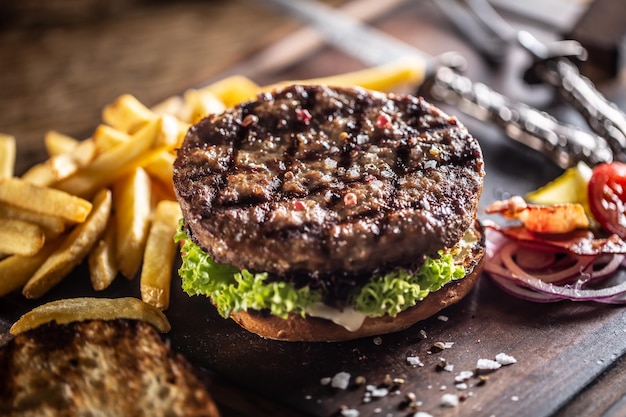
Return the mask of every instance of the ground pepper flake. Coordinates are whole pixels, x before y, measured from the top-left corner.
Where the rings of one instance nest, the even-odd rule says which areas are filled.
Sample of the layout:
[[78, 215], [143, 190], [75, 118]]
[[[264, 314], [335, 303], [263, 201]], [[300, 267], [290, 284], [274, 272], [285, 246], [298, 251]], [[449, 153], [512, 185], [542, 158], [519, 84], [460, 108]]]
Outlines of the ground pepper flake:
[[258, 116], [257, 116], [253, 114], [247, 114], [249, 115], [245, 116], [242, 122], [242, 126], [247, 127], [253, 125], [255, 125], [259, 120]]
[[376, 126], [379, 128], [383, 129], [390, 128], [391, 126], [391, 120], [389, 116], [383, 113], [380, 113], [377, 117], [376, 122]]
[[297, 120], [304, 123], [305, 124], [309, 124], [310, 120], [311, 122], [312, 117], [311, 113], [306, 109], [296, 109], [296, 116]]
[[346, 193], [343, 198], [344, 204], [347, 206], [355, 206], [358, 202], [357, 196], [354, 193], [350, 192], [348, 193]]

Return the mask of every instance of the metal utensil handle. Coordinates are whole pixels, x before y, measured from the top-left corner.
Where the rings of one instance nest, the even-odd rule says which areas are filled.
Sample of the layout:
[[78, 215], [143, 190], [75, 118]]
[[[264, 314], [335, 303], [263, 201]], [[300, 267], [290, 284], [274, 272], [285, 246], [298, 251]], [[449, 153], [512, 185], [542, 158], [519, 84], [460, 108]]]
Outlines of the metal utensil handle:
[[569, 59], [557, 59], [546, 61], [538, 70], [538, 75], [547, 83], [558, 89], [564, 98], [569, 102], [584, 116], [592, 130], [606, 139], [613, 150], [616, 159], [623, 159], [626, 152], [626, 115], [615, 104], [608, 101], [595, 87], [590, 80], [581, 75], [577, 67]]
[[596, 135], [559, 122], [548, 114], [521, 103], [511, 100], [480, 83], [475, 83], [447, 66], [440, 66], [434, 70], [423, 87], [435, 99], [456, 106], [461, 110], [479, 119], [493, 122], [500, 126], [510, 138], [546, 155], [561, 168], [568, 168], [581, 161], [593, 166], [600, 163], [613, 161], [613, 153], [604, 139]]

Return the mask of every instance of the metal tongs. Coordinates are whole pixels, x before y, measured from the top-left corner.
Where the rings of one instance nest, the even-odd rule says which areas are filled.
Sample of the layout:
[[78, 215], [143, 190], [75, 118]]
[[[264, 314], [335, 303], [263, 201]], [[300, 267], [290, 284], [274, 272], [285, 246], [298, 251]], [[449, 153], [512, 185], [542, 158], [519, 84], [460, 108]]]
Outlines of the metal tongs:
[[591, 129], [606, 140], [612, 151], [614, 160], [626, 160], [626, 114], [613, 103], [609, 101], [598, 91], [590, 80], [581, 75], [576, 64], [586, 59], [588, 53], [581, 44], [574, 40], [564, 40], [545, 45], [528, 31], [517, 30], [498, 14], [488, 0], [432, 0], [489, 63], [494, 64], [501, 62], [505, 51], [512, 45], [520, 45], [533, 59], [533, 63], [523, 76], [524, 80], [530, 84], [543, 83], [555, 88], [563, 98], [582, 114]]

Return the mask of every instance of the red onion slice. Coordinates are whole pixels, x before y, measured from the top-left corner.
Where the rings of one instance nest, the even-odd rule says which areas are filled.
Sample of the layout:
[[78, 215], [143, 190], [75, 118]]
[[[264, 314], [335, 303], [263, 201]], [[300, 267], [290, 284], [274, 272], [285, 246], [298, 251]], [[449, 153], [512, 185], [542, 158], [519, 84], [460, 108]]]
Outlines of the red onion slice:
[[[502, 289], [521, 298], [538, 302], [552, 302], [566, 299], [576, 301], [593, 301], [605, 303], [626, 303], [626, 281], [612, 286], [601, 288], [584, 288], [591, 282], [596, 282], [613, 274], [624, 261], [624, 255], [582, 256], [575, 256], [576, 263], [558, 272], [536, 273], [531, 274], [516, 262], [515, 254], [519, 249], [518, 243], [510, 240], [503, 240], [500, 234], [492, 231], [487, 233], [488, 250], [485, 270]], [[599, 269], [593, 268], [599, 265]]]

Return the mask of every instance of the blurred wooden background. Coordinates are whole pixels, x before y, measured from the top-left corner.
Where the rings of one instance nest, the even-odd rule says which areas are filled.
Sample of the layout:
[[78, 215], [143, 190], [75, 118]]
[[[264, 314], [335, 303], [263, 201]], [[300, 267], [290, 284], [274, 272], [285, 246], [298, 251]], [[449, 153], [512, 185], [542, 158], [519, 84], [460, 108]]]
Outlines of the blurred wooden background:
[[80, 138], [88, 136], [99, 120], [101, 108], [120, 94], [130, 93], [149, 104], [209, 80], [245, 57], [287, 34], [295, 28], [293, 21], [258, 6], [252, 1], [206, 0], [202, 1], [128, 0], [57, 0], [53, 1], [23, 0], [18, 2], [0, 1], [0, 132], [15, 135], [18, 140], [17, 174], [21, 173], [33, 162], [43, 158], [42, 147], [43, 134], [50, 128]]

